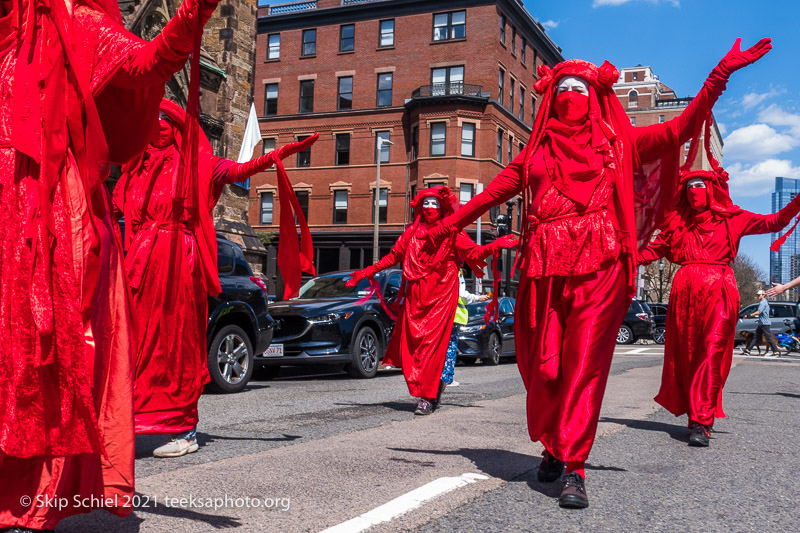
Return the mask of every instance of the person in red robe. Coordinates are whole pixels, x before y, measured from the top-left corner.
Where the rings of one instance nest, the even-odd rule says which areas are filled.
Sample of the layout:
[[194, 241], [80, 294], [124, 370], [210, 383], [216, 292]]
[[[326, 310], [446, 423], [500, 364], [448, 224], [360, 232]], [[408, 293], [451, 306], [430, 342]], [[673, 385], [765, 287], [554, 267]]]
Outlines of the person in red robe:
[[[675, 210], [668, 215], [662, 232], [640, 252], [640, 264], [647, 264], [663, 257], [680, 266], [673, 279], [667, 314], [665, 353], [661, 386], [655, 401], [676, 416], [687, 414], [691, 432], [688, 442], [690, 446], [708, 447], [710, 432], [715, 419], [725, 417], [722, 405], [722, 392], [731, 366], [736, 323], [738, 319], [739, 295], [731, 264], [736, 258], [742, 236], [777, 232], [787, 225], [800, 210], [800, 194], [776, 214], [760, 215], [744, 210], [733, 204], [728, 192], [728, 174], [719, 166], [707, 148], [712, 170], [689, 170], [680, 173], [679, 193]], [[704, 138], [707, 144], [711, 133], [707, 126]]]
[[0, 363], [0, 523], [0, 528], [52, 529], [62, 518], [101, 507], [122, 517], [131, 513], [134, 488], [133, 378], [130, 317], [120, 248], [110, 213], [110, 196], [104, 183], [111, 162], [123, 163], [142, 149], [151, 138], [165, 82], [186, 63], [192, 40], [216, 7], [216, 0], [186, 1], [154, 41], [146, 42], [123, 29], [118, 4], [109, 0], [1, 0], [0, 9], [0, 219], [0, 348], [4, 354]]
[[402, 261], [403, 287], [399, 296], [404, 301], [383, 360], [384, 364], [402, 368], [410, 394], [417, 399], [416, 415], [429, 415], [437, 406], [445, 386], [442, 375], [458, 301], [459, 285], [459, 264], [465, 261], [479, 277], [483, 274], [481, 267], [484, 258], [504, 247], [511, 247], [516, 243], [512, 236], [501, 237], [489, 245], [481, 246], [476, 244], [463, 232], [432, 239], [429, 230], [445, 216], [452, 215], [459, 201], [448, 187], [438, 186], [420, 191], [410, 204], [415, 214], [413, 222], [398, 239], [390, 253], [371, 266], [355, 272], [346, 284], [353, 287], [361, 280]]
[[[243, 164], [213, 155], [207, 138], [200, 133], [197, 174], [182, 184], [177, 178], [181, 161], [182, 133], [185, 129], [186, 113], [177, 103], [163, 99], [160, 108], [159, 130], [144, 152], [126, 165], [113, 194], [114, 215], [125, 219], [125, 269], [132, 298], [136, 333], [135, 362], [135, 429], [137, 434], [163, 434], [172, 436], [152, 453], [158, 457], [178, 457], [198, 450], [196, 431], [198, 420], [197, 405], [205, 384], [209, 382], [206, 340], [209, 295], [216, 296], [220, 291], [217, 269], [216, 238], [211, 212], [219, 199], [224, 185], [241, 181], [270, 167], [277, 161], [308, 148], [318, 139], [318, 135], [290, 144]], [[244, 372], [237, 362], [230, 365], [234, 372]]]
[[[546, 449], [537, 474], [540, 481], [553, 482], [567, 469], [558, 505], [568, 508], [588, 507], [585, 485], [585, 464], [593, 443], [615, 343], [615, 334], [633, 297], [638, 241], [659, 223], [660, 203], [668, 204], [677, 174], [680, 146], [698, 132], [709, 109], [722, 92], [730, 73], [757, 60], [772, 47], [767, 38], [749, 50], [740, 52], [739, 40], [706, 80], [703, 88], [678, 118], [646, 127], [633, 127], [612, 88], [620, 74], [608, 61], [599, 67], [583, 60], [568, 60], [551, 68], [541, 66], [535, 89], [543, 97], [528, 146], [483, 191], [433, 231], [435, 235], [455, 231], [466, 226], [487, 210], [522, 192], [523, 242], [519, 260], [520, 280], [516, 303], [515, 336], [518, 365], [527, 391], [528, 430], [532, 441], [541, 441]], [[641, 215], [638, 229], [634, 213]]]

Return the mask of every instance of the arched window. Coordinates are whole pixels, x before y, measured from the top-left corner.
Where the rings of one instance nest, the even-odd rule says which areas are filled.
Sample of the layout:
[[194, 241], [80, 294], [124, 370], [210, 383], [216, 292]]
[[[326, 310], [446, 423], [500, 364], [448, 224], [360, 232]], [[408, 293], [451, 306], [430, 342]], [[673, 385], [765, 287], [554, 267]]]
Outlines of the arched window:
[[628, 94], [628, 108], [634, 108], [638, 107], [638, 92], [635, 90], [631, 90]]

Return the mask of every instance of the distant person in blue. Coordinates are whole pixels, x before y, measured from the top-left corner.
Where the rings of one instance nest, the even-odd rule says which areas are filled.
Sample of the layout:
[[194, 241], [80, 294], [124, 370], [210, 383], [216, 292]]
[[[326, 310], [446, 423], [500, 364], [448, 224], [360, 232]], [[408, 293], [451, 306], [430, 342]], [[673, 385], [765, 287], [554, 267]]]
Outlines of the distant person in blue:
[[[766, 298], [766, 291], [760, 290], [756, 293], [760, 301], [757, 311], [745, 316], [749, 318], [757, 317], [757, 326], [754, 335], [749, 342], [747, 346], [742, 352], [746, 355], [750, 355], [750, 351], [755, 344], [760, 341], [762, 335], [765, 336], [772, 350], [772, 357], [779, 357], [779, 352], [772, 334], [770, 330], [771, 323], [770, 316], [770, 308], [768, 300]], [[764, 357], [771, 357], [768, 353]]]

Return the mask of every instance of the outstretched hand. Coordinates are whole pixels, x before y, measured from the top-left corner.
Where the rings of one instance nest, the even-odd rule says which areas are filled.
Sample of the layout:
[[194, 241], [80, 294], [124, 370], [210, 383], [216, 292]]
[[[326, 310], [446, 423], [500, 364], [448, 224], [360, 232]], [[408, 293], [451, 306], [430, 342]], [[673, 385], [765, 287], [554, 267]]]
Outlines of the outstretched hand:
[[785, 286], [781, 284], [773, 282], [773, 287], [766, 290], [766, 296], [771, 297], [777, 296], [782, 293], [786, 290]]
[[354, 272], [351, 277], [346, 283], [346, 287], [355, 287], [360, 281], [366, 277], [363, 271], [358, 271]]
[[315, 143], [319, 139], [319, 134], [315, 132], [315, 134], [303, 140], [287, 144], [279, 148], [274, 151], [276, 157], [282, 160], [292, 155], [305, 150]]
[[509, 248], [513, 248], [519, 245], [520, 241], [516, 236], [510, 234], [499, 237], [493, 242], [497, 247], [502, 249]]
[[741, 49], [741, 38], [737, 38], [733, 46], [730, 50], [722, 59], [718, 64], [725, 72], [728, 75], [738, 70], [755, 62], [768, 53], [772, 49], [771, 38], [763, 38], [753, 46], [743, 51]]

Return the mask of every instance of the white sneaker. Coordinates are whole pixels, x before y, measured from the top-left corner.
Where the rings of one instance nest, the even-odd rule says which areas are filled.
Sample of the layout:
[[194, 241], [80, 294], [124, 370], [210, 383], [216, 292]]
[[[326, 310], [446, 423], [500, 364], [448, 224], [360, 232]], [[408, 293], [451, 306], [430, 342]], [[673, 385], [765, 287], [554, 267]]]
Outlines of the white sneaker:
[[459, 386], [460, 383], [456, 381], [454, 381], [447, 386], [449, 387], [455, 387]]
[[766, 352], [764, 356], [766, 358], [777, 358], [778, 356], [779, 355], [773, 352]]
[[200, 448], [195, 437], [195, 439], [188, 440], [184, 438], [171, 438], [161, 446], [157, 448], [152, 452], [155, 457], [178, 457], [195, 452]]

